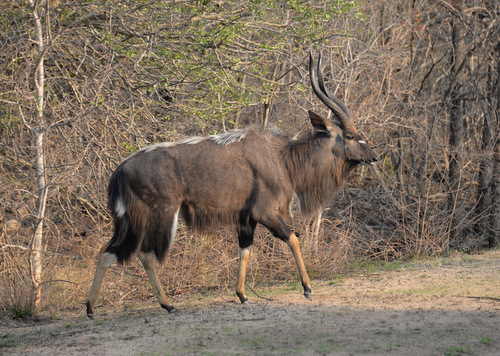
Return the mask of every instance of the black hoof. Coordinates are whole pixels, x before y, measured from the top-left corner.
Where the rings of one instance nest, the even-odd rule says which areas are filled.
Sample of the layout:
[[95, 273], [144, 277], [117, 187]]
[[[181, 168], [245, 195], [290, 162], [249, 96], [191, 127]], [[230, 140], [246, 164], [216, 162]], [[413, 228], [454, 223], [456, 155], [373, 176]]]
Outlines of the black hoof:
[[311, 292], [304, 292], [304, 294], [305, 298], [309, 300], [309, 301], [313, 301], [312, 300]]
[[241, 304], [248, 304], [248, 298], [242, 293], [240, 293], [236, 292], [237, 295], [240, 300]]
[[94, 319], [94, 316], [92, 308], [91, 309], [90, 304], [89, 300], [86, 304], [87, 311], [86, 314], [87, 312], [87, 317], [92, 320]]
[[177, 311], [174, 307], [173, 305], [167, 305], [161, 304], [161, 307], [167, 310], [169, 314], [170, 313], [177, 313]]

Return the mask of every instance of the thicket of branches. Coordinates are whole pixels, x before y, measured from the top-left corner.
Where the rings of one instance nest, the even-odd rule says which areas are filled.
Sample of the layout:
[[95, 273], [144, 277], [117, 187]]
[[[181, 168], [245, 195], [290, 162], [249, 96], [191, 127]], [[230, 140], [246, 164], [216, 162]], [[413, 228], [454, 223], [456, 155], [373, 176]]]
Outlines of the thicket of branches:
[[[27, 5], [12, 0], [0, 4], [0, 137], [0, 302], [4, 309], [32, 306], [80, 305], [85, 299], [93, 274], [94, 262], [99, 246], [111, 236], [112, 223], [106, 208], [106, 185], [111, 172], [129, 153], [151, 143], [220, 132], [248, 125], [278, 128], [291, 136], [307, 128], [307, 110], [311, 108], [326, 116], [328, 112], [311, 93], [307, 71], [308, 52], [323, 52], [327, 85], [351, 108], [357, 128], [373, 141], [381, 160], [375, 169], [360, 168], [334, 202], [320, 216], [310, 221], [296, 214], [293, 224], [302, 241], [305, 261], [313, 276], [326, 278], [359, 257], [388, 259], [430, 255], [456, 248], [479, 249], [497, 246], [500, 240], [500, 152], [499, 148], [500, 70], [500, 4], [496, 1], [418, 1], [275, 1], [79, 1], [61, 2], [29, 0]], [[168, 291], [178, 296], [189, 288], [231, 287], [235, 280], [237, 247], [235, 234], [230, 229], [194, 237], [180, 225], [179, 237], [165, 265], [159, 270]], [[260, 228], [249, 269], [249, 284], [281, 279], [296, 280], [294, 262], [286, 249]], [[112, 303], [152, 295], [146, 280], [134, 262], [123, 268], [111, 269], [103, 290], [104, 298]], [[42, 273], [39, 279], [33, 277], [37, 252]]]

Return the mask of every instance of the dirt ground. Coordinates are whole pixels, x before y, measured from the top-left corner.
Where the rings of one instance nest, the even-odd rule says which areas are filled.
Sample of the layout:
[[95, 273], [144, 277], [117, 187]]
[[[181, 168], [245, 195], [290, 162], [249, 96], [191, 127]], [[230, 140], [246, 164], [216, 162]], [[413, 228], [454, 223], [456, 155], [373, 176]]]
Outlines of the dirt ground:
[[132, 307], [122, 305], [115, 309], [97, 308], [95, 320], [87, 320], [83, 306], [72, 315], [66, 315], [57, 320], [31, 323], [0, 318], [0, 354], [95, 355], [282, 355], [286, 354], [311, 355], [500, 355], [500, 250], [476, 255], [457, 254], [449, 257], [376, 269], [372, 271], [327, 281], [313, 280], [313, 301], [309, 302], [301, 294], [300, 288], [296, 285], [263, 288], [259, 290], [267, 299], [246, 291], [253, 304], [246, 306], [237, 304], [235, 296], [228, 294], [197, 301], [173, 298], [179, 313], [169, 315], [151, 302]]

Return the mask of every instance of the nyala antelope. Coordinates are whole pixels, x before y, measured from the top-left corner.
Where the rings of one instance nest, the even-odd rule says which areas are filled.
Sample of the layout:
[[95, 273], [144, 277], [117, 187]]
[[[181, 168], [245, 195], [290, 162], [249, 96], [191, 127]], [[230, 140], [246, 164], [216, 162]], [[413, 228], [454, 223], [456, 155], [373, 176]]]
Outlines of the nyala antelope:
[[195, 137], [176, 142], [161, 143], [146, 147], [127, 157], [112, 174], [108, 189], [109, 205], [114, 221], [114, 235], [101, 247], [95, 275], [87, 303], [87, 316], [92, 319], [98, 292], [106, 271], [114, 260], [123, 263], [135, 252], [143, 265], [161, 306], [169, 312], [174, 312], [175, 308], [168, 300], [158, 279], [154, 265], [155, 258], [161, 262], [174, 241], [179, 214], [193, 230], [200, 230], [216, 224], [230, 224], [236, 227], [239, 245], [239, 268], [235, 292], [243, 304], [249, 302], [245, 293], [246, 271], [257, 223], [265, 226], [273, 235], [287, 244], [291, 250], [297, 265], [305, 297], [311, 300], [311, 285], [301, 254], [297, 237], [285, 222], [292, 199], [295, 195], [303, 214], [315, 213], [342, 188], [350, 172], [360, 164], [371, 164], [377, 161], [377, 156], [366, 141], [357, 131], [351, 122], [350, 112], [343, 103], [325, 88], [319, 55], [316, 75], [312, 55], [309, 64], [310, 81], [315, 94], [334, 113], [332, 122], [310, 111], [309, 117], [313, 130], [303, 138], [292, 140], [282, 135], [269, 132], [262, 132], [249, 128], [206, 137]]

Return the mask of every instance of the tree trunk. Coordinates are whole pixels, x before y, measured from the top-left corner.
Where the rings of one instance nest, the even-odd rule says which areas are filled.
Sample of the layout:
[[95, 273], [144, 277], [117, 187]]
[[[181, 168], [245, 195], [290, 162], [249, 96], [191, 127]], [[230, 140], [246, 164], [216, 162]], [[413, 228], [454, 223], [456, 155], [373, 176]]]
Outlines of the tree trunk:
[[491, 228], [488, 240], [489, 247], [492, 248], [500, 245], [500, 141], [500, 130], [499, 126], [500, 122], [500, 65], [500, 60], [498, 60], [500, 56], [500, 45], [499, 45], [496, 52], [497, 56], [497, 67], [496, 86], [493, 92], [496, 94], [493, 102], [496, 101], [496, 111], [493, 117], [495, 121], [495, 127], [493, 157], [493, 172], [491, 188], [492, 200], [492, 211], [490, 221]]
[[[458, 234], [457, 226], [459, 217], [457, 217], [457, 204], [460, 200], [461, 192], [461, 181], [462, 161], [461, 157], [462, 141], [464, 134], [464, 128], [463, 105], [462, 101], [459, 97], [460, 82], [459, 77], [464, 56], [463, 51], [463, 40], [461, 34], [461, 23], [452, 13], [451, 18], [451, 32], [452, 52], [450, 56], [450, 87], [449, 92], [450, 97], [448, 110], [450, 122], [449, 157], [449, 171], [448, 175], [449, 183], [448, 203], [450, 211], [449, 233], [450, 241], [455, 240]], [[462, 0], [455, 3], [455, 9], [462, 13]]]
[[274, 66], [273, 74], [271, 80], [271, 86], [264, 102], [264, 108], [263, 113], [261, 130], [263, 131], [268, 127], [270, 109], [272, 104], [273, 97], [274, 97], [277, 85], [276, 80], [279, 67], [279, 64], [277, 60]]
[[497, 138], [495, 146], [494, 163], [494, 173], [492, 181], [492, 193], [493, 201], [491, 219], [491, 229], [490, 234], [488, 240], [488, 244], [490, 248], [496, 247], [500, 245], [500, 145], [498, 137], [499, 136], [497, 133]]
[[491, 213], [492, 195], [492, 186], [494, 158], [493, 151], [493, 132], [494, 130], [492, 118], [490, 117], [491, 112], [486, 104], [483, 104], [483, 111], [484, 115], [482, 145], [483, 156], [480, 167], [478, 182], [479, 186], [478, 191], [478, 196], [476, 210], [476, 215], [478, 216], [478, 220], [475, 226], [475, 230], [483, 242], [482, 245], [489, 245], [489, 237], [490, 233], [489, 224], [489, 217]]
[[461, 192], [461, 172], [462, 168], [461, 151], [462, 138], [464, 134], [464, 126], [462, 112], [462, 106], [459, 100], [452, 99], [450, 109], [449, 107], [450, 127], [450, 139], [449, 144], [450, 148], [449, 165], [449, 190], [448, 201], [450, 212], [450, 224], [449, 233], [452, 240], [456, 237], [457, 231], [456, 229], [457, 225], [457, 205], [460, 200]]
[[41, 303], [42, 289], [41, 291], [42, 269], [43, 245], [43, 232], [47, 195], [47, 187], [45, 175], [45, 156], [44, 149], [45, 143], [44, 138], [46, 127], [43, 113], [44, 105], [44, 44], [42, 23], [37, 10], [38, 1], [30, 0], [29, 2], [35, 24], [36, 42], [38, 48], [39, 58], [34, 75], [36, 118], [36, 122], [33, 128], [35, 142], [36, 166], [36, 174], [38, 193], [38, 197], [36, 211], [36, 226], [30, 248], [30, 269], [33, 291], [33, 304], [35, 308], [39, 308]]

